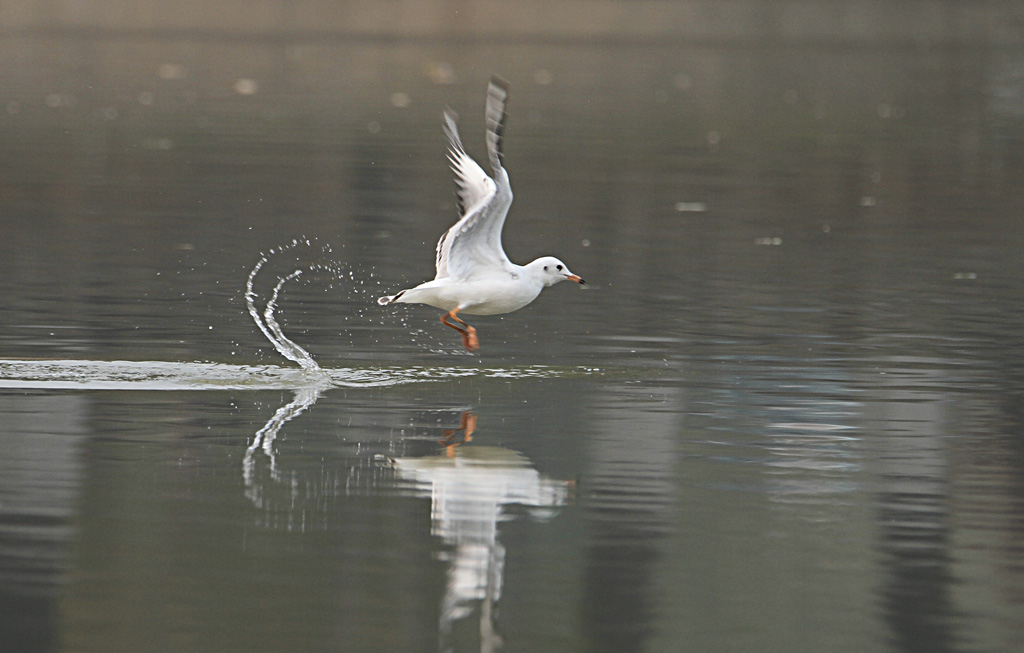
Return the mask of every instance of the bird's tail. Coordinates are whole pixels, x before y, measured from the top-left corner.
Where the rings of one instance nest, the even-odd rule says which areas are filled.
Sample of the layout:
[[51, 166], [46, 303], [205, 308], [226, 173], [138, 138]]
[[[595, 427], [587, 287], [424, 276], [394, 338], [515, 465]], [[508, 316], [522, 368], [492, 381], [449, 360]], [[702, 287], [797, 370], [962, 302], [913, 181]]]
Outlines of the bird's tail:
[[403, 295], [405, 291], [403, 291], [391, 296], [385, 296], [378, 298], [377, 302], [381, 305], [386, 305], [394, 302]]

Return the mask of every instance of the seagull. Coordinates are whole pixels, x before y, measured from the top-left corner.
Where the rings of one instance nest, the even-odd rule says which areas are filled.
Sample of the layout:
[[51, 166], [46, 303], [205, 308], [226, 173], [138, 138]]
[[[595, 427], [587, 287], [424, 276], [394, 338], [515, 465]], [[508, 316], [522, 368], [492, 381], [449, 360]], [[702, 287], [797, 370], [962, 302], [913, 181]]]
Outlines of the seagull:
[[436, 275], [434, 279], [392, 295], [379, 298], [378, 304], [413, 303], [425, 304], [447, 311], [440, 317], [441, 323], [461, 333], [464, 348], [471, 353], [480, 348], [475, 328], [458, 317], [459, 312], [476, 315], [505, 314], [522, 308], [537, 298], [542, 289], [565, 280], [570, 280], [582, 285], [584, 280], [571, 272], [561, 260], [551, 256], [541, 257], [524, 266], [511, 262], [503, 250], [501, 239], [502, 228], [513, 198], [508, 176], [502, 165], [508, 83], [495, 76], [490, 79], [486, 107], [486, 145], [493, 177], [489, 176], [465, 151], [457, 129], [457, 116], [449, 107], [444, 110], [443, 128], [449, 142], [448, 158], [455, 177], [460, 219], [442, 235], [436, 247]]

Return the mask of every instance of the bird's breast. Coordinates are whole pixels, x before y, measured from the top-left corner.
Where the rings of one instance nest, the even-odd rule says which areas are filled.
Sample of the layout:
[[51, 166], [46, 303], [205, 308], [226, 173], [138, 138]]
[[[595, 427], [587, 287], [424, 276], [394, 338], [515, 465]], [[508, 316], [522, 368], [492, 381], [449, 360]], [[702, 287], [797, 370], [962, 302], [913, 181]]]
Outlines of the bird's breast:
[[519, 309], [531, 303], [539, 294], [543, 286], [538, 283], [529, 283], [527, 279], [514, 273], [503, 278], [491, 278], [474, 282], [466, 282], [464, 312], [471, 314], [486, 315], [508, 313]]

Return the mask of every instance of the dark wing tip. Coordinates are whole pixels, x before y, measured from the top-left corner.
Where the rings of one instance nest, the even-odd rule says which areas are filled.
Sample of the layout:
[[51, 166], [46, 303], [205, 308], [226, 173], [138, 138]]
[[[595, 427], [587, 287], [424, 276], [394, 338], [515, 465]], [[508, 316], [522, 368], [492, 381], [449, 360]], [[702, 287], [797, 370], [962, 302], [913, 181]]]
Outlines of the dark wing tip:
[[443, 130], [449, 142], [451, 154], [457, 155], [465, 151], [459, 135], [457, 124], [458, 118], [458, 114], [449, 107], [445, 107], [443, 114]]
[[443, 113], [443, 129], [451, 145], [462, 149], [461, 139], [458, 134], [457, 122], [458, 120], [458, 114], [449, 107], [445, 107]]
[[509, 85], [507, 81], [493, 74], [488, 87], [488, 95], [485, 115], [486, 119], [488, 152], [492, 167], [496, 171], [502, 167], [504, 155], [503, 148], [503, 141], [505, 125], [507, 118], [506, 105], [507, 107]]
[[492, 74], [490, 80], [490, 85], [496, 87], [500, 90], [507, 95], [510, 85], [508, 81], [501, 77], [497, 75]]
[[458, 114], [449, 107], [445, 107], [443, 114], [444, 121], [443, 126], [444, 132], [449, 142], [450, 148], [448, 158], [451, 168], [456, 175], [456, 189], [455, 193], [459, 217], [464, 216], [466, 207], [463, 201], [458, 180], [462, 175], [458, 161], [459, 156], [465, 156], [465, 151], [460, 138], [457, 127]]

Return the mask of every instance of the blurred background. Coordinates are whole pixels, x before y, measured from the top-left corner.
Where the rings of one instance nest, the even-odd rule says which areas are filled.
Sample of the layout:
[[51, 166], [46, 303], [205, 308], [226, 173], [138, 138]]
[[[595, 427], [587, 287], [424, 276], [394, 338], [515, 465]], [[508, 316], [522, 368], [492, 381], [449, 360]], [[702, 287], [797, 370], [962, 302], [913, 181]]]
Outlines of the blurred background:
[[[43, 1], [0, 4], [0, 650], [203, 650], [930, 651], [1014, 650], [1023, 640], [1024, 457], [1024, 5], [1009, 1], [870, 0], [262, 1]], [[548, 288], [531, 307], [505, 317], [475, 318], [483, 350], [469, 357], [430, 307], [377, 307], [375, 297], [433, 277], [433, 243], [456, 217], [440, 117], [444, 105], [456, 109], [467, 150], [482, 162], [484, 90], [492, 73], [511, 83], [505, 162], [517, 195], [504, 234], [513, 261], [558, 254], [589, 286]], [[255, 288], [265, 302], [279, 277], [304, 270], [282, 290], [277, 318], [335, 379], [331, 388], [305, 386], [254, 325], [244, 305], [245, 278], [263, 254], [271, 254]]]

